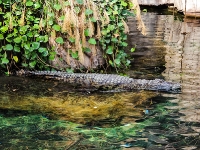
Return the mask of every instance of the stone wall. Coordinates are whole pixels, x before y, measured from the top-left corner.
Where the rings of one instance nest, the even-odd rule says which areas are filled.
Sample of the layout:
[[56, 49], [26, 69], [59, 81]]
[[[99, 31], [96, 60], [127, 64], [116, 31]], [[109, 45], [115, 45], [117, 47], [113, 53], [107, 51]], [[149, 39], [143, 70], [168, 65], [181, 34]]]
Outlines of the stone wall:
[[174, 2], [174, 0], [138, 0], [139, 5], [154, 5], [155, 6], [167, 4], [173, 4]]
[[185, 99], [195, 99], [196, 97], [200, 97], [200, 77], [199, 79], [200, 73], [200, 23], [199, 25], [200, 20], [192, 19], [188, 19], [183, 22], [178, 21], [174, 21], [174, 20], [173, 16], [166, 16], [166, 20], [167, 22], [165, 28], [165, 34], [164, 39], [167, 43], [166, 48], [165, 62], [166, 60], [166, 68], [165, 72], [163, 72], [164, 77], [165, 75], [166, 80], [170, 80], [178, 82], [181, 82], [183, 94], [181, 96]]
[[174, 7], [178, 9], [176, 10], [183, 12], [185, 15], [190, 16], [200, 16], [200, 1], [194, 0], [189, 0], [191, 1], [185, 0], [138, 0], [139, 5], [152, 5], [156, 6], [161, 5], [166, 5], [164, 4], [169, 5], [174, 4]]
[[[147, 12], [149, 13], [142, 13], [142, 20], [143, 20], [146, 27], [146, 34], [148, 35], [142, 35], [140, 31], [137, 30], [137, 26], [138, 22], [133, 18], [129, 18], [128, 23], [129, 29], [130, 31], [128, 37], [128, 42], [129, 46], [128, 50], [136, 46], [136, 49], [134, 53], [130, 53], [131, 57], [132, 59], [133, 57], [132, 65], [131, 63], [132, 69], [130, 70], [136, 70], [138, 71], [138, 76], [136, 75], [132, 75], [135, 73], [131, 73], [130, 76], [134, 78], [142, 78], [144, 74], [144, 76], [148, 75], [149, 79], [150, 78], [155, 76], [151, 76], [153, 70], [158, 71], [162, 71], [159, 69], [163, 67], [165, 63], [164, 59], [166, 47], [165, 49], [163, 40], [165, 25], [165, 16], [159, 15], [155, 14], [157, 13], [153, 13]], [[139, 72], [143, 72], [141, 75]]]

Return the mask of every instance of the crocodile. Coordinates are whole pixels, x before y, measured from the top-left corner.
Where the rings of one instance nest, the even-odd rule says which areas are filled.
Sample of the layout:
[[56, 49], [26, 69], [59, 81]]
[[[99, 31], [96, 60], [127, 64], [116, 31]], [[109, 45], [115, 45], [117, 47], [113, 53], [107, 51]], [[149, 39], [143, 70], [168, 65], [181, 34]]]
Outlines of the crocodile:
[[16, 72], [16, 75], [32, 76], [37, 77], [41, 77], [47, 79], [61, 80], [70, 84], [75, 84], [85, 88], [101, 90], [106, 91], [104, 90], [110, 91], [108, 90], [124, 91], [143, 90], [158, 91], [174, 93], [180, 93], [181, 91], [181, 86], [179, 83], [169, 82], [162, 79], [147, 80], [145, 79], [135, 79], [128, 77], [123, 76], [114, 74], [108, 74], [88, 73], [69, 73], [58, 71], [29, 71], [21, 70]]

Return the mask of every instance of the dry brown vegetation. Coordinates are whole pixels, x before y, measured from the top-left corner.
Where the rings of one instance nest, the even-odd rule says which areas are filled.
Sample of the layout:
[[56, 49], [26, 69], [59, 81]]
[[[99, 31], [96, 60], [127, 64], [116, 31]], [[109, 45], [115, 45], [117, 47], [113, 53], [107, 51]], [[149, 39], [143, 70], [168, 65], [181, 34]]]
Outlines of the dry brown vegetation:
[[[56, 66], [60, 66], [64, 68], [68, 67], [77, 68], [85, 67], [89, 69], [98, 67], [104, 64], [105, 62], [103, 57], [103, 53], [101, 48], [97, 43], [96, 45], [88, 43], [88, 37], [86, 37], [84, 33], [87, 28], [88, 30], [89, 37], [92, 37], [98, 40], [101, 38], [101, 28], [109, 24], [110, 20], [108, 13], [106, 11], [100, 12], [97, 4], [90, 0], [85, 0], [83, 5], [79, 5], [75, 0], [69, 0], [69, 5], [62, 8], [60, 12], [56, 15], [57, 22], [61, 27], [62, 34], [53, 30], [51, 32], [51, 36], [49, 41], [50, 45], [56, 47], [55, 51], [57, 52], [56, 58], [52, 61], [52, 65], [56, 67]], [[136, 14], [136, 18], [138, 21], [138, 28], [145, 36], [146, 32], [145, 27], [140, 14], [140, 9], [137, 0], [130, 0], [128, 1], [134, 4], [132, 8]], [[62, 36], [65, 40], [64, 44], [59, 44], [55, 42], [55, 37]], [[123, 19], [124, 28], [124, 32], [127, 33], [130, 31], [125, 21]], [[78, 52], [78, 59], [71, 58], [71, 53], [75, 53]], [[89, 15], [85, 15], [87, 9], [91, 9], [93, 13]], [[87, 48], [86, 47], [90, 49], [90, 52], [84, 52], [82, 48]], [[59, 16], [64, 15], [64, 20], [60, 22], [59, 17]], [[90, 19], [92, 18], [97, 21], [94, 27], [94, 22]], [[69, 41], [70, 38], [74, 39], [74, 43]], [[58, 2], [61, 4], [65, 2], [61, 0]], [[79, 8], [79, 13], [76, 12], [76, 8]]]

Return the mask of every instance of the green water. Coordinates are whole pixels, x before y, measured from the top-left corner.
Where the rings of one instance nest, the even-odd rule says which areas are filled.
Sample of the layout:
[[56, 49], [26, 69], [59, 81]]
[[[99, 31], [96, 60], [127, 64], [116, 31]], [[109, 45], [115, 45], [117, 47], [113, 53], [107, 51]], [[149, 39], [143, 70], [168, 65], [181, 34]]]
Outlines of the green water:
[[[0, 149], [18, 150], [21, 149], [55, 149], [64, 150], [68, 149], [72, 150], [77, 149], [82, 149], [113, 150], [126, 148], [151, 149], [161, 149], [174, 148], [179, 149], [183, 148], [188, 149], [192, 147], [196, 148], [200, 148], [199, 136], [200, 124], [198, 121], [184, 121], [180, 119], [184, 115], [179, 112], [181, 108], [178, 108], [177, 97], [181, 95], [162, 93], [158, 93], [151, 95], [151, 92], [125, 93], [125, 94], [130, 96], [125, 97], [123, 93], [114, 93], [110, 94], [78, 92], [74, 93], [72, 89], [65, 88], [67, 89], [60, 95], [56, 95], [58, 86], [50, 89], [49, 84], [56, 84], [52, 82], [20, 78], [1, 77], [4, 81], [3, 88], [1, 90], [0, 113]], [[73, 102], [73, 109], [70, 111], [78, 111], [76, 107], [80, 109], [79, 105], [88, 105], [87, 100], [89, 99], [91, 103], [95, 103], [95, 109], [99, 108], [101, 103], [105, 103], [111, 107], [117, 107], [117, 104], [110, 105], [115, 101], [117, 101], [116, 96], [121, 100], [120, 96], [122, 96], [128, 105], [121, 103], [119, 104], [129, 110], [124, 111], [120, 110], [114, 113], [111, 109], [104, 106], [104, 110], [102, 116], [97, 116], [95, 111], [90, 110], [88, 106], [87, 111], [83, 116], [83, 111], [78, 115], [73, 118], [67, 115], [63, 108], [69, 108], [59, 104], [60, 100], [64, 105], [66, 95], [68, 96], [68, 100]], [[134, 97], [141, 99], [146, 99], [135, 105]], [[58, 107], [62, 108], [61, 113], [60, 111], [51, 109], [52, 105]], [[40, 83], [40, 89], [35, 89], [33, 83], [37, 87], [39, 81]], [[136, 108], [129, 107], [132, 101]], [[47, 103], [49, 108], [47, 109], [43, 103]], [[82, 103], [78, 103], [79, 99], [86, 102]], [[50, 92], [41, 92], [41, 89]], [[25, 84], [22, 82], [26, 79]], [[66, 113], [73, 113], [69, 111]], [[92, 117], [89, 115], [96, 115]], [[53, 102], [47, 102], [48, 100]]]
[[137, 130], [143, 130], [143, 127], [148, 123], [136, 123], [134, 122], [144, 116], [144, 108], [151, 105], [150, 99], [156, 96], [158, 93], [140, 91], [136, 92], [114, 93], [100, 93], [84, 91], [78, 91], [64, 83], [39, 79], [34, 79], [19, 77], [0, 77], [1, 86], [0, 95], [0, 131], [1, 135], [0, 142], [0, 149], [59, 149], [121, 149], [122, 141], [136, 134]]

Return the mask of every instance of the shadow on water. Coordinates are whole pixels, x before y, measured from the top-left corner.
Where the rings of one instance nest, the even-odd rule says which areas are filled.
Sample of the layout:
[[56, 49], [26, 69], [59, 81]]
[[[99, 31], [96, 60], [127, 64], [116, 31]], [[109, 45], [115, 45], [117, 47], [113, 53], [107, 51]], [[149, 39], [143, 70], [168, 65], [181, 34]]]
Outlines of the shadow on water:
[[173, 15], [168, 15], [160, 13], [149, 12], [142, 15], [144, 21], [147, 28], [147, 37], [142, 36], [136, 29], [135, 21], [130, 17], [129, 22], [130, 29], [129, 44], [133, 47], [137, 43], [136, 52], [131, 54], [134, 59], [132, 65], [132, 69], [126, 73], [135, 78], [165, 78], [165, 80], [179, 82], [182, 84], [182, 94], [172, 94], [140, 91], [136, 92], [108, 93], [89, 93], [86, 91], [79, 92], [71, 86], [58, 82], [16, 77], [0, 77], [0, 135], [0, 149], [18, 150], [19, 149], [49, 149], [72, 150], [77, 149], [114, 150], [121, 149], [140, 150], [144, 149], [151, 150], [170, 150], [181, 149], [185, 150], [200, 149], [200, 119], [199, 115], [200, 101], [200, 91], [199, 80], [200, 64], [199, 35], [200, 31], [199, 20], [195, 19], [185, 19], [183, 22], [175, 19]]

